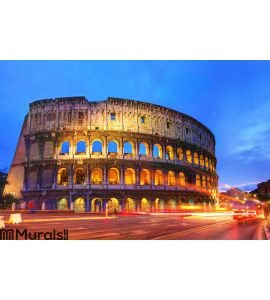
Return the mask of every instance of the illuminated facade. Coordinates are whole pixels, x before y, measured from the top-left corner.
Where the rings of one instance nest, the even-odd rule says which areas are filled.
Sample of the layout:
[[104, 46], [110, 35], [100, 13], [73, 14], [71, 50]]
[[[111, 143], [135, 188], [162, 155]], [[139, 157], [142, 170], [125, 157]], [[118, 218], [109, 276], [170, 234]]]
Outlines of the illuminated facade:
[[126, 211], [177, 211], [183, 203], [216, 203], [218, 178], [216, 171], [215, 140], [211, 131], [198, 121], [182, 113], [158, 105], [132, 100], [113, 98], [98, 102], [88, 101], [84, 96], [41, 100], [31, 103], [29, 112], [25, 118], [13, 162], [8, 175], [8, 184], [5, 188], [5, 193], [12, 193], [23, 198], [25, 208], [52, 209], [99, 212], [104, 211], [107, 204], [109, 210]]
[[262, 182], [258, 184], [258, 191], [259, 195], [257, 196], [263, 200], [269, 200], [270, 198], [270, 180], [266, 181], [268, 182]]

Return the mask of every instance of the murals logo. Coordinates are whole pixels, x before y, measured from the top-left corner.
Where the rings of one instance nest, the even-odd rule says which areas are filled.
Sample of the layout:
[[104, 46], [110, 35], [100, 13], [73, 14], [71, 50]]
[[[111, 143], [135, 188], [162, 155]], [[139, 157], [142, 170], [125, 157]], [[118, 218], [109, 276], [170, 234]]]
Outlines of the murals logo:
[[26, 229], [21, 230], [17, 229], [0, 229], [0, 240], [21, 240], [19, 239], [26, 240], [68, 240], [68, 229], [64, 229], [63, 231], [56, 231], [54, 228], [53, 231], [43, 232], [31, 232]]

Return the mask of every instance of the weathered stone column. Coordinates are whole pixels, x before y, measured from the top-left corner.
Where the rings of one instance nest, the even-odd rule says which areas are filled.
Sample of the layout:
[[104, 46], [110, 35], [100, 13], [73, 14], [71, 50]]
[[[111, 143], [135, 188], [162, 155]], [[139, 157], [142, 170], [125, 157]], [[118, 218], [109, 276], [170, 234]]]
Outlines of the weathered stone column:
[[151, 180], [151, 185], [154, 186], [155, 184], [155, 175], [154, 177], [155, 174], [153, 169], [150, 170]]
[[102, 148], [102, 153], [106, 158], [108, 154], [108, 149], [107, 136], [105, 136], [103, 150]]
[[124, 183], [124, 167], [125, 166], [121, 165], [120, 170], [120, 184], [123, 185]]
[[69, 181], [69, 185], [73, 190], [73, 180], [74, 182], [73, 177], [73, 164], [71, 164], [70, 167], [70, 172]]
[[42, 172], [43, 174], [42, 167], [39, 167], [37, 173], [38, 171], [38, 180], [37, 178], [38, 189], [41, 189], [42, 187], [42, 174], [43, 176]]
[[69, 209], [72, 210], [74, 209], [74, 205], [72, 197], [72, 193], [70, 191], [69, 193]]
[[108, 166], [104, 165], [103, 170], [103, 184], [106, 185], [108, 184], [107, 175], [107, 167]]
[[87, 192], [86, 199], [86, 212], [89, 212], [90, 210], [89, 196], [89, 195]]
[[54, 190], [56, 188], [57, 180], [57, 165], [55, 165], [52, 171], [52, 186]]
[[23, 185], [25, 190], [28, 190], [28, 169], [26, 166], [24, 169], [24, 181]]
[[149, 157], [153, 158], [153, 142], [152, 139], [149, 143]]
[[139, 143], [138, 139], [136, 139], [135, 146], [135, 158], [139, 158]]
[[136, 185], [140, 185], [140, 169], [141, 168], [137, 167], [136, 172]]

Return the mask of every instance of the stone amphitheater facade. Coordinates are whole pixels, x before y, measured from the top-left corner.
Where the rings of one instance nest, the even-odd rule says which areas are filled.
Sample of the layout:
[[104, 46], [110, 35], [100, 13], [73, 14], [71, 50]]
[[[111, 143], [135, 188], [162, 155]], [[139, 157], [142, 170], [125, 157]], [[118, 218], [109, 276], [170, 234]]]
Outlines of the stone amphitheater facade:
[[215, 139], [211, 131], [195, 119], [177, 111], [161, 106], [144, 102], [110, 97], [103, 101], [89, 101], [84, 97], [68, 97], [64, 98], [48, 99], [32, 102], [24, 121], [13, 161], [8, 176], [9, 184], [5, 186], [4, 194], [11, 193], [23, 199], [22, 208], [100, 212], [106, 209], [117, 211], [178, 211], [183, 205], [200, 203], [206, 205], [217, 203], [217, 194], [218, 176], [216, 172]]

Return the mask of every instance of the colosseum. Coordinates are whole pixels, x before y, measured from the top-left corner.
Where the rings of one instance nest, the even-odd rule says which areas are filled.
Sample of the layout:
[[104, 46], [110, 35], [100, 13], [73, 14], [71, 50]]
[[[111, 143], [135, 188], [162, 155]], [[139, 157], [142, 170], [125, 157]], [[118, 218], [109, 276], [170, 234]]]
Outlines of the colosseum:
[[22, 199], [21, 208], [31, 208], [41, 210], [73, 210], [77, 212], [103, 212], [106, 206], [110, 210], [122, 212], [144, 212], [177, 211], [187, 204], [200, 204], [209, 207], [217, 202], [217, 191], [218, 177], [216, 172], [215, 139], [211, 131], [195, 119], [180, 112], [161, 106], [144, 102], [110, 97], [103, 101], [89, 101], [84, 97], [66, 97], [62, 98], [40, 100], [31, 103], [24, 121], [14, 157], [8, 176], [8, 183], [5, 187], [5, 194], [10, 193]]

